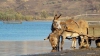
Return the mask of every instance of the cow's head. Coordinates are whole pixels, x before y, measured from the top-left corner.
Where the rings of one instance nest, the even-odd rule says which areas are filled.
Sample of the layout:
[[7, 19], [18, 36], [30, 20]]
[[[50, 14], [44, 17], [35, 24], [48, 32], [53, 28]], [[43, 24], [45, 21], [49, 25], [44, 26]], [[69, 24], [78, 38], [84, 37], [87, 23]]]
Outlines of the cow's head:
[[52, 28], [57, 29], [61, 29], [61, 27], [59, 19], [61, 15], [61, 13], [58, 17], [57, 15], [57, 13], [54, 17], [52, 25]]

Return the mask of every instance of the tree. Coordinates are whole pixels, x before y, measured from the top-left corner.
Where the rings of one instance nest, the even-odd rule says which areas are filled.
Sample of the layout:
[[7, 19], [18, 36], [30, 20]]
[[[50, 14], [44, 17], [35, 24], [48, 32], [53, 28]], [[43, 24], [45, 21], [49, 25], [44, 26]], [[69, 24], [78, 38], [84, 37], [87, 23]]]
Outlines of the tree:
[[45, 18], [45, 20], [48, 16], [48, 13], [44, 10], [43, 9], [40, 13], [41, 18]]

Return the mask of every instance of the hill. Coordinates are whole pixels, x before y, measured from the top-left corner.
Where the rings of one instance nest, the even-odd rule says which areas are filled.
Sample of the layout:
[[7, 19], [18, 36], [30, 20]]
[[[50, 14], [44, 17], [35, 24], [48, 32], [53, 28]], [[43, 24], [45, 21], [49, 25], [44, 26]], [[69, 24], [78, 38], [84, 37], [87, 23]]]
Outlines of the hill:
[[55, 13], [61, 13], [64, 17], [69, 16], [73, 16], [81, 14], [84, 14], [89, 13], [87, 14], [91, 13], [90, 14], [94, 13], [99, 14], [100, 12], [100, 0], [0, 0], [0, 11], [5, 11], [3, 12], [7, 11], [11, 11], [10, 12], [14, 11], [18, 13], [21, 13], [23, 15], [31, 15], [37, 19], [36, 17], [46, 18], [52, 16], [54, 16]]

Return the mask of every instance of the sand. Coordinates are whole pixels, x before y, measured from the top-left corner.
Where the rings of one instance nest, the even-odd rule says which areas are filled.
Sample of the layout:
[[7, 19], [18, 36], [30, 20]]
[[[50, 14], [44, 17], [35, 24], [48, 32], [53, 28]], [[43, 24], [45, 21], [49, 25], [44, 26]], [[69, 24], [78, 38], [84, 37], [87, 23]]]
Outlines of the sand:
[[93, 48], [89, 49], [80, 49], [70, 50], [66, 50], [58, 52], [49, 53], [43, 54], [30, 55], [22, 55], [25, 56], [100, 56], [100, 48]]

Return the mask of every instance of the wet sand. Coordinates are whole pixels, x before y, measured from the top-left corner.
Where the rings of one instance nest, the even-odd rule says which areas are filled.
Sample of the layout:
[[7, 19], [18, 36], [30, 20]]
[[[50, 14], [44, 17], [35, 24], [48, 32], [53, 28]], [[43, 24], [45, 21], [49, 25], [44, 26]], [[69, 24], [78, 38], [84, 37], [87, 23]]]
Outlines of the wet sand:
[[24, 56], [100, 56], [100, 48], [93, 48], [89, 49], [80, 49], [70, 50], [66, 50], [58, 52], [49, 53], [43, 54], [30, 55], [21, 55]]
[[[49, 41], [0, 41], [0, 56], [31, 56], [39, 54], [37, 55], [41, 55], [45, 56], [43, 55], [49, 56], [50, 55], [51, 56], [51, 53], [52, 53], [51, 50], [52, 49], [50, 44]], [[81, 52], [78, 48], [79, 47], [77, 43], [77, 46], [76, 50], [73, 50], [69, 47], [71, 46], [71, 42], [65, 42], [64, 47], [64, 51], [56, 52], [55, 51], [52, 55], [59, 55], [57, 54], [62, 55], [68, 55], [72, 53], [76, 53]], [[96, 47], [94, 43], [94, 41], [91, 46], [91, 47], [95, 48]], [[85, 53], [85, 50], [82, 50], [82, 53], [84, 51]]]

